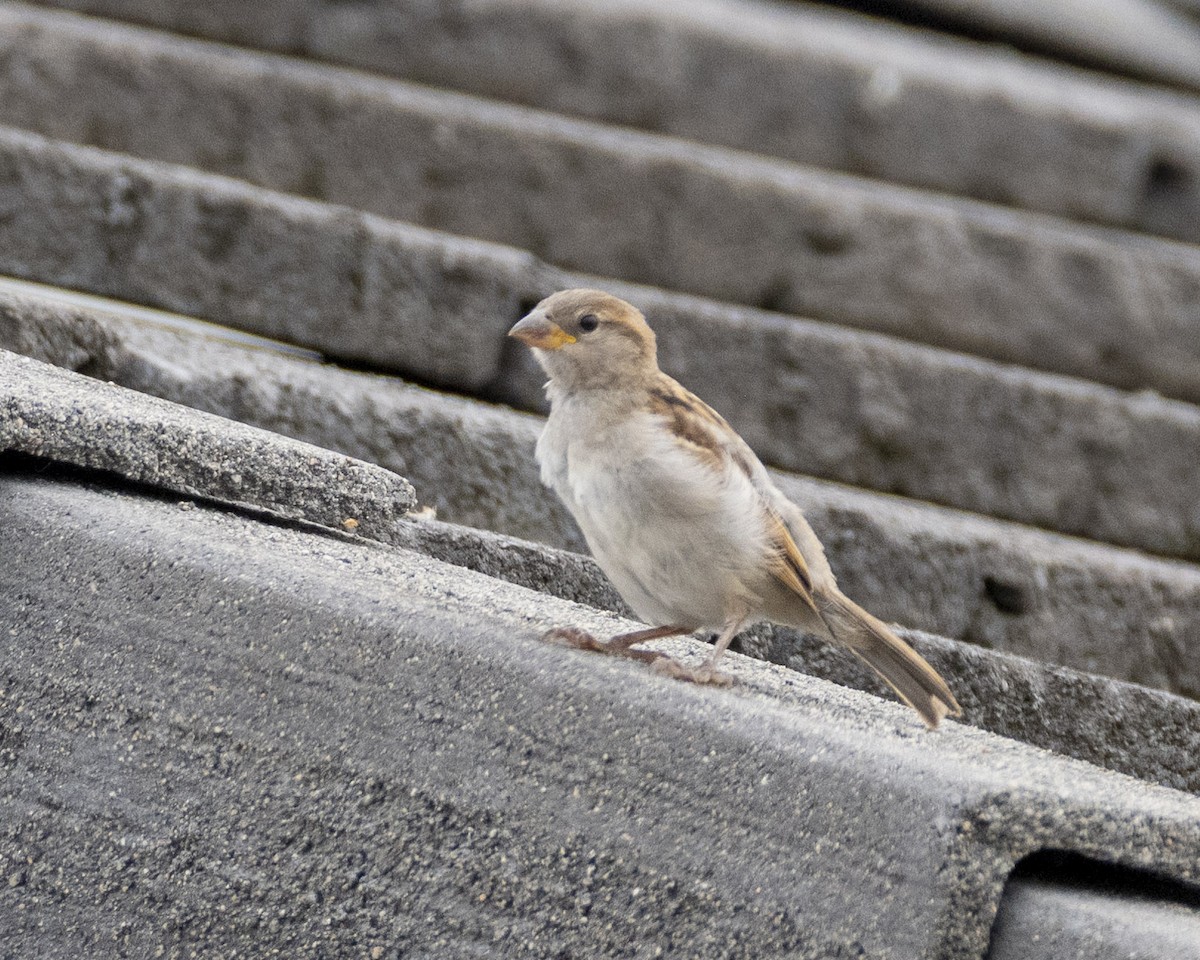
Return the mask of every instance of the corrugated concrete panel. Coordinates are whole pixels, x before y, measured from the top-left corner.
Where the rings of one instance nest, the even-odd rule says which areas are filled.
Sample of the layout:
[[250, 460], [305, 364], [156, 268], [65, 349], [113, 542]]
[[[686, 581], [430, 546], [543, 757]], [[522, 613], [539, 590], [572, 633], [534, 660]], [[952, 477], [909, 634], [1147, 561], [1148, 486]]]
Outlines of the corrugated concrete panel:
[[173, 492], [267, 510], [287, 518], [334, 526], [350, 519], [368, 535], [379, 536], [415, 506], [415, 493], [407, 480], [377, 466], [252, 427], [182, 407], [111, 384], [103, 384], [5, 350], [0, 350], [0, 449], [119, 475], [133, 482]]
[[[880, 613], [976, 641], [903, 631], [959, 693], [966, 716], [931, 735], [845, 652], [768, 625], [746, 634], [740, 650], [844, 685], [731, 655], [732, 690], [696, 689], [632, 664], [547, 646], [536, 637], [552, 623], [618, 632], [623, 608], [590, 559], [570, 552], [410, 513], [416, 494], [457, 518], [574, 545], [578, 532], [533, 475], [535, 417], [320, 363], [323, 354], [536, 409], [541, 376], [502, 334], [532, 300], [556, 287], [598, 281], [651, 310], [668, 367], [718, 405], [775, 463], [1197, 558], [1200, 526], [1193, 490], [1198, 408], [627, 282], [648, 279], [766, 305], [889, 328], [992, 355], [1186, 394], [1196, 375], [1193, 248], [803, 168], [786, 144], [801, 141], [831, 165], [1097, 221], [1187, 233], [1196, 223], [1196, 103], [797, 5], [491, 0], [458, 4], [80, 0], [311, 54], [456, 70], [491, 98], [562, 95], [563, 109], [717, 144], [635, 133], [286, 59], [226, 50], [0, 3], [0, 115], [58, 135], [230, 173], [348, 206], [313, 203], [191, 170], [0, 131], [0, 270], [206, 316], [244, 329], [0, 288], [0, 343], [58, 364], [0, 354], [0, 953], [46, 957], [212, 953], [223, 956], [864, 956], [916, 960], [1144, 953], [1194, 960], [1200, 893], [1200, 799], [1200, 768], [1200, 703], [1052, 664], [1055, 660], [1196, 694], [1200, 686], [1188, 649], [1200, 602], [1197, 567], [782, 473], [779, 482], [811, 512], [849, 591]], [[379, 218], [378, 213], [508, 243], [503, 247]], [[621, 284], [568, 273], [545, 261], [623, 276]], [[662, 647], [696, 661], [705, 645], [685, 639]], [[1088, 883], [1051, 866], [1087, 863]]]
[[522, 251], [412, 228], [338, 207], [308, 202], [181, 168], [140, 162], [11, 131], [0, 135], [0, 160], [12, 171], [0, 193], [0, 269], [214, 319], [446, 385], [532, 405], [539, 401], [541, 374], [503, 333], [532, 300], [559, 287], [598, 282], [647, 309], [660, 335], [665, 366], [719, 407], [769, 463], [826, 477], [1184, 558], [1200, 557], [1200, 506], [1192, 492], [1193, 450], [1200, 420], [1196, 407], [992, 364], [873, 335], [552, 270]]
[[[780, 485], [807, 509], [846, 587], [880, 614], [926, 630], [968, 624], [968, 630], [950, 635], [1023, 653], [1033, 662], [913, 631], [906, 634], [953, 684], [972, 724], [1113, 769], [1183, 789], [1200, 791], [1200, 704], [1033, 661], [1050, 661], [1188, 692], [1200, 684], [1184, 652], [1200, 606], [1200, 577], [1195, 568], [1053, 537], [1030, 530], [778, 474]], [[227, 345], [198, 329], [186, 337], [135, 323], [101, 322], [97, 314], [49, 311], [23, 327], [25, 347], [98, 376], [378, 461], [414, 480], [422, 497], [449, 518], [527, 534], [530, 524], [549, 541], [579, 546], [573, 522], [537, 480], [532, 450], [539, 424], [535, 418], [373, 377], [281, 359], [277, 354]], [[566, 599], [627, 613], [591, 559], [459, 525], [400, 522], [360, 524], [356, 532]], [[741, 637], [742, 651], [841, 683], [888, 695], [878, 680], [849, 654], [782, 628], [763, 626]], [[79, 411], [65, 427], [76, 448], [105, 448], [108, 442], [85, 398], [121, 395], [123, 415], [142, 427], [121, 426], [118, 436], [160, 421], [163, 404], [74, 376]], [[273, 454], [248, 467], [268, 509], [295, 494], [291, 463]], [[323, 519], [325, 526], [343, 533], [342, 515], [373, 517], [392, 509], [386, 486], [372, 504], [370, 487]], [[227, 428], [232, 440], [243, 427], [176, 408], [182, 434]], [[54, 394], [71, 375], [30, 362], [29, 369], [46, 373], [44, 389], [30, 381], [21, 395]], [[177, 448], [167, 444], [152, 456], [168, 459]], [[199, 493], [222, 500], [221, 491], [200, 486]], [[171, 467], [196, 473], [186, 460]], [[145, 479], [136, 468], [123, 475]]]
[[26, 278], [214, 318], [261, 333], [335, 352], [341, 357], [424, 370], [429, 379], [473, 389], [493, 379], [508, 326], [538, 274], [537, 261], [520, 251], [424, 230], [352, 211], [259, 190], [233, 180], [63, 145], [13, 130], [0, 132], [0, 269]]
[[[536, 631], [562, 621], [606, 631], [621, 621], [407, 552], [290, 530], [201, 508], [8, 474], [0, 500], [1, 522], [24, 563], [0, 567], [5, 623], [3, 852], [10, 878], [0, 891], [8, 946], [48, 957], [204, 946], [222, 954], [321, 956], [332, 950], [362, 954], [627, 956], [631, 948], [706, 956], [828, 957], [846, 951], [884, 958], [980, 957], [1010, 868], [1040, 848], [1064, 849], [1194, 882], [1200, 854], [1200, 801], [953, 724], [930, 736], [904, 708], [733, 656], [739, 688], [715, 691], [664, 680], [638, 666], [541, 645]], [[696, 655], [694, 642], [668, 645]]]
[[[1045, 663], [1043, 651], [1032, 650], [1032, 658], [1019, 657], [900, 627], [899, 632], [951, 683], [965, 711], [963, 723], [1161, 785], [1200, 794], [1200, 703], [1143, 687]], [[429, 520], [399, 523], [392, 543], [548, 594], [627, 615], [628, 611], [591, 559], [493, 533]], [[740, 651], [808, 674], [891, 699], [893, 695], [872, 672], [847, 652], [785, 628], [762, 625], [739, 637]], [[1043, 635], [1054, 639], [1053, 629]]]
[[866, 0], [835, 0], [839, 5], [853, 9], [863, 8], [874, 14], [894, 15], [936, 28], [963, 31], [973, 39], [1002, 43], [1121, 74], [1200, 90], [1200, 24], [1182, 13], [1178, 0], [1104, 0], [1099, 4], [1086, 0]]
[[[316, 0], [162, 3], [143, 0], [46, 0], [45, 6], [67, 7], [225, 41], [311, 57], [555, 111], [730, 146], [854, 173], [1187, 240], [1200, 239], [1200, 109], [1195, 99], [1018, 55], [1008, 48], [958, 41], [809, 5], [698, 0], [593, 2], [586, 0], [492, 0], [459, 4], [450, 10], [433, 3], [326, 4]], [[1126, 40], [1142, 39], [1122, 23]]]
[[1078, 860], [1062, 876], [1055, 870], [1039, 871], [1030, 876], [1021, 865], [1005, 889], [986, 960], [1200, 960], [1200, 891], [1170, 883], [1152, 874], [1111, 870], [1103, 864]]
[[[303, 362], [222, 340], [225, 331], [200, 324], [189, 334], [157, 324], [124, 320], [110, 311], [56, 305], [39, 292], [0, 295], [0, 345], [73, 369], [380, 464], [413, 481], [420, 499], [446, 519], [578, 551], [586, 550], [575, 524], [538, 478], [532, 449], [542, 422], [528, 415], [407, 385], [395, 380]], [[1196, 567], [1078, 541], [1002, 522], [777, 472], [778, 483], [810, 514], [846, 590], [884, 618], [986, 646], [1195, 696], [1200, 694], [1200, 676], [1187, 652], [1200, 638], [1200, 575]]]
[[740, 153], [586, 123], [353, 74], [66, 18], [0, 11], [0, 36], [8, 37], [0, 78], [0, 120], [57, 137], [199, 168], [428, 227], [518, 247], [558, 266], [864, 328], [989, 358], [1199, 400], [1200, 251], [1186, 246], [827, 173]]

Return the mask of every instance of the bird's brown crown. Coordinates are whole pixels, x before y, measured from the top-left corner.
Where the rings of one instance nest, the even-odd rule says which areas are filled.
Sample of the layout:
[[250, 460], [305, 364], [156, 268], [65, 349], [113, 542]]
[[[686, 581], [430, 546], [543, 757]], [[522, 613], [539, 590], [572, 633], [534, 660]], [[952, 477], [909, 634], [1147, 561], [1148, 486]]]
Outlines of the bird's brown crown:
[[588, 317], [594, 317], [598, 325], [609, 326], [638, 343], [649, 353], [655, 350], [655, 336], [641, 312], [626, 301], [600, 290], [585, 288], [576, 288], [557, 292], [541, 301], [536, 309], [542, 311], [549, 320], [577, 339], [592, 331], [587, 329]]
[[532, 347], [539, 363], [563, 389], [612, 387], [633, 388], [658, 374], [656, 338], [640, 311], [625, 301], [599, 290], [571, 289], [558, 292], [543, 300], [510, 330], [510, 335]]

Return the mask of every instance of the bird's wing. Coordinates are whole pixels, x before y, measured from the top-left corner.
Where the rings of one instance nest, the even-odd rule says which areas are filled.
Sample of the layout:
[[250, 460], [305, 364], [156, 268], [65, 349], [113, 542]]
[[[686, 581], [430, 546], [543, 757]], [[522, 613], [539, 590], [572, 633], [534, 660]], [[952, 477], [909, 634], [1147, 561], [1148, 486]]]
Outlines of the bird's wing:
[[806, 560], [783, 521], [773, 511], [769, 513], [769, 542], [773, 551], [769, 560], [769, 568], [773, 576], [800, 597], [803, 602], [815, 612], [819, 614], [813, 595], [813, 579]]
[[703, 464], [718, 472], [729, 470], [738, 471], [748, 480], [756, 493], [767, 528], [768, 568], [773, 576], [816, 612], [817, 608], [813, 596], [813, 578], [804, 555], [776, 505], [776, 500], [782, 500], [790, 506], [775, 487], [757, 456], [720, 414], [672, 379], [664, 374], [649, 392], [649, 411], [663, 418], [677, 441]]

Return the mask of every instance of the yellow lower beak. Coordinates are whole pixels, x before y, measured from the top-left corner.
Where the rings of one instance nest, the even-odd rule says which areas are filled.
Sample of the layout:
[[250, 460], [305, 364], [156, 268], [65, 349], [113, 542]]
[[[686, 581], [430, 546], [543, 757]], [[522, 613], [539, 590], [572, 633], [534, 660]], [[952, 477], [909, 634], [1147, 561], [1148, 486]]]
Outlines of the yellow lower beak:
[[537, 311], [529, 314], [511, 328], [508, 335], [520, 340], [531, 347], [547, 350], [555, 350], [576, 342], [576, 338], [566, 332], [559, 326]]

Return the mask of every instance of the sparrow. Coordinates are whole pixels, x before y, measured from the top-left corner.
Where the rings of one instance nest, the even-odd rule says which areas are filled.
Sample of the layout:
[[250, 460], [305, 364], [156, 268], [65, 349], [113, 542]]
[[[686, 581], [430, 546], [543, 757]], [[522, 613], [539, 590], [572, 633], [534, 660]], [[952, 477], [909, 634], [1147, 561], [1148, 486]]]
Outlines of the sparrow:
[[[543, 483], [559, 496], [575, 518], [596, 561], [646, 628], [600, 641], [579, 628], [563, 627], [547, 632], [546, 639], [580, 648], [638, 659], [671, 676], [702, 683], [730, 682], [715, 667], [735, 635], [762, 619], [788, 625], [844, 645], [874, 669], [932, 730], [945, 715], [961, 715], [961, 708], [941, 676], [888, 626], [841, 593], [822, 547], [800, 509], [778, 490], [756, 454], [717, 412], [658, 368], [656, 336], [639, 310], [619, 298], [595, 289], [567, 289], [545, 298], [508, 332], [529, 347], [549, 378], [546, 388], [551, 412], [535, 449]], [[713, 651], [703, 666], [693, 669], [652, 650], [633, 649], [646, 641], [702, 630], [719, 633]]]

